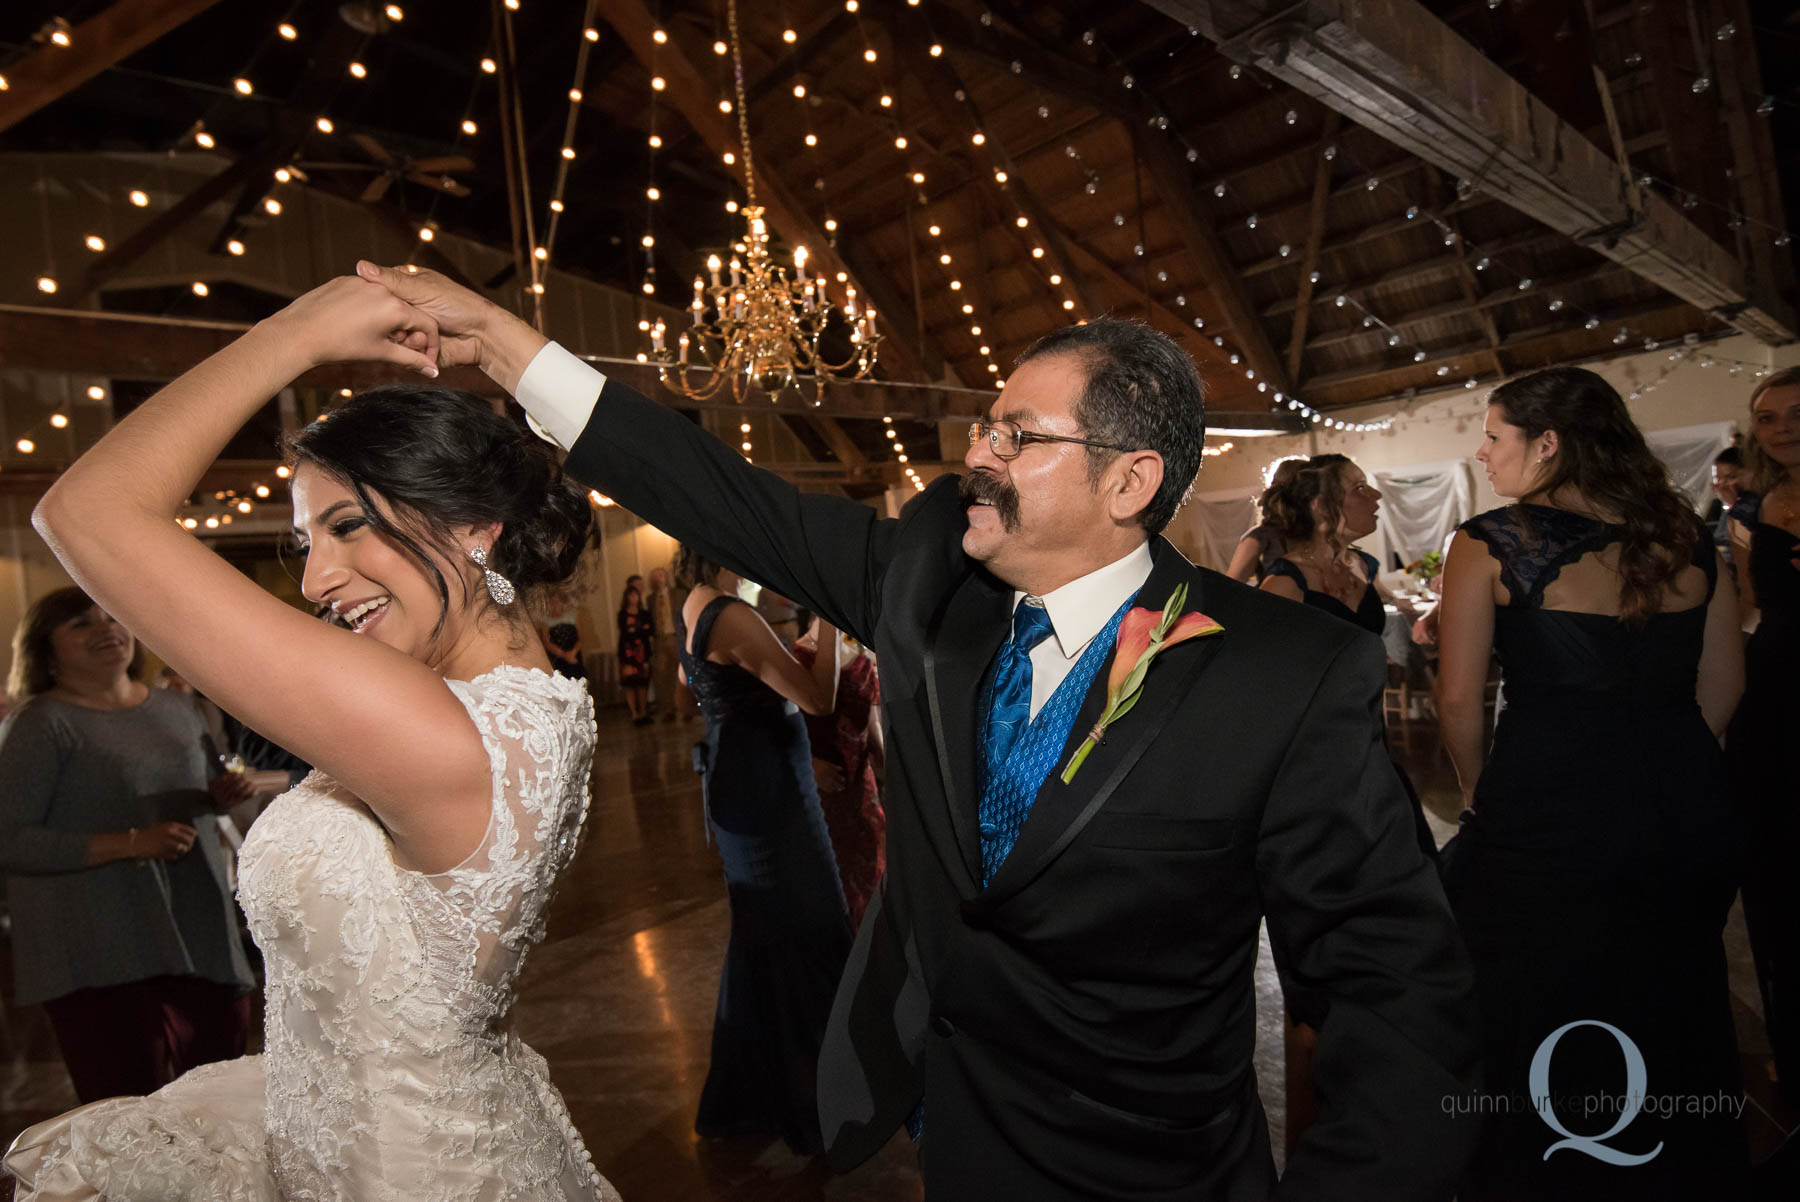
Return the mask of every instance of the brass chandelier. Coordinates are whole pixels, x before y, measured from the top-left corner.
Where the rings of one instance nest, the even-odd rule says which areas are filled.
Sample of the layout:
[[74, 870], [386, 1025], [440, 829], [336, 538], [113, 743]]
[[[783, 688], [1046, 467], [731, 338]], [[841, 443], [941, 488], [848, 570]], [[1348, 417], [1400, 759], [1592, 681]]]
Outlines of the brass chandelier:
[[[812, 403], [819, 404], [827, 377], [852, 380], [866, 378], [876, 364], [879, 341], [874, 308], [859, 305], [855, 288], [847, 285], [841, 309], [829, 296], [824, 276], [807, 277], [807, 248], [794, 247], [792, 275], [771, 257], [764, 210], [756, 198], [736, 0], [727, 1], [738, 122], [746, 190], [746, 235], [732, 245], [728, 264], [715, 254], [706, 260], [711, 282], [695, 276], [689, 326], [670, 347], [666, 325], [659, 318], [651, 328], [652, 354], [663, 383], [694, 401], [710, 401], [729, 384], [733, 398], [741, 404], [749, 388], [760, 388], [773, 402], [781, 391], [810, 377]], [[820, 345], [834, 312], [849, 326], [849, 351], [841, 361], [831, 359]]]

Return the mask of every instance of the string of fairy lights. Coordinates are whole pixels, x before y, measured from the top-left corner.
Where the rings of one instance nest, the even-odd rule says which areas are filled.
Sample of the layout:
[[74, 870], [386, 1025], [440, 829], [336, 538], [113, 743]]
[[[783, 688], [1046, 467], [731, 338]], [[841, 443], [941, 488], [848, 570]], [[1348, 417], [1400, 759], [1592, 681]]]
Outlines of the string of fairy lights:
[[[1611, 344], [1631, 353], [1675, 348], [1671, 359], [1723, 365], [1733, 374], [1749, 369], [1760, 375], [1768, 369], [1755, 363], [1702, 354], [1689, 342], [1656, 338], [1633, 330], [1626, 317], [1614, 318], [1535, 278], [1513, 250], [1473, 243], [1450, 220], [1456, 205], [1434, 206], [1416, 202], [1401, 183], [1359, 163], [1346, 135], [1317, 152], [1362, 176], [1366, 190], [1394, 200], [1405, 221], [1436, 229], [1445, 247], [1454, 248], [1481, 279], [1496, 282], [1491, 291], [1470, 298], [1481, 306], [1502, 303], [1512, 293], [1540, 295], [1551, 319], [1591, 331], [1617, 321]], [[1449, 389], [1460, 376], [1463, 388], [1475, 389], [1486, 376], [1463, 360], [1484, 356], [1490, 348], [1463, 349], [1449, 356], [1426, 346], [1407, 332], [1426, 317], [1384, 315], [1372, 297], [1378, 282], [1359, 285], [1323, 268], [1327, 248], [1311, 270], [1315, 303], [1350, 310], [1368, 336], [1380, 339], [1388, 349], [1421, 366], [1440, 356], [1435, 374]], [[583, 16], [574, 77], [540, 239], [533, 239], [528, 264], [530, 293], [541, 300], [566, 201], [568, 175], [577, 155], [577, 132], [590, 51], [601, 35], [594, 23], [596, 0], [588, 0]], [[1201, 178], [1214, 174], [1211, 196], [1223, 208], [1236, 206], [1243, 227], [1265, 238], [1283, 238], [1282, 228], [1292, 217], [1262, 216], [1225, 171], [1216, 171], [1155, 97], [1139, 86], [1124, 57], [1105, 45], [1091, 28], [1080, 39], [1113, 65], [1119, 85], [1143, 99], [1151, 128], [1172, 138]], [[1257, 377], [1241, 348], [1228, 341], [1225, 332], [1206, 333], [1205, 318], [1183, 314], [1230, 368], [1241, 370], [1257, 390], [1314, 426], [1337, 431], [1375, 432], [1392, 426], [1395, 416], [1360, 423], [1329, 414]], [[995, 322], [979, 313], [963, 283], [941, 219], [927, 226], [945, 287], [954, 294], [995, 388], [1005, 385], [994, 349], [999, 337]], [[657, 281], [658, 152], [663, 148], [657, 102], [667, 83], [653, 63], [650, 82], [649, 161], [645, 190], [642, 293], [654, 297]], [[1730, 229], [1765, 238], [1775, 248], [1791, 245], [1790, 230], [1749, 215], [1740, 204], [1719, 202], [1648, 171], [1636, 172], [1639, 187], [1662, 192], [1686, 211], [1704, 205], [1722, 212]], [[825, 184], [807, 77], [798, 58], [798, 33], [790, 26], [781, 33], [793, 70], [792, 94], [799, 107], [816, 191], [823, 193]], [[986, 149], [996, 186], [1016, 204], [1019, 194], [1010, 186], [1005, 151], [964, 89], [958, 87], [955, 97], [970, 118], [973, 146]], [[919, 190], [926, 183], [925, 170], [908, 151], [913, 146], [894, 88], [884, 81], [879, 92], [880, 115], [889, 120], [905, 178]], [[1191, 311], [1186, 292], [1170, 282], [1167, 269], [1151, 266], [1142, 233], [1140, 204], [1139, 238], [1132, 251], [1144, 260], [1145, 293], [1170, 312]], [[1074, 320], [1084, 320], [1064, 278], [1047, 259], [1042, 237], [1024, 233], [1030, 243], [1030, 263]], [[230, 84], [230, 93], [247, 101], [259, 97], [251, 75], [259, 58], [271, 45], [299, 43], [303, 31], [284, 19]], [[494, 57], [484, 57], [452, 143], [477, 137], [482, 80], [498, 73]], [[283, 212], [282, 188], [305, 176], [289, 165], [276, 168], [268, 192], [258, 203], [268, 218]], [[1105, 177], [1084, 158], [1072, 135], [1064, 146], [1090, 196], [1098, 194]], [[890, 71], [861, 21], [859, 0], [844, 0], [845, 10], [856, 16], [866, 64], [880, 72]], [[33, 39], [41, 44], [68, 48], [75, 34], [65, 19], [47, 23]], [[218, 149], [218, 138], [201, 120], [180, 137], [180, 143], [208, 151]], [[923, 487], [888, 416], [883, 418], [887, 438], [914, 487]], [[47, 296], [60, 290], [53, 247], [47, 247], [48, 262], [36, 285]], [[435, 236], [439, 192], [418, 227], [419, 240], [429, 243]], [[1703, 62], [1692, 91], [1717, 95], [1712, 67]], [[91, 254], [105, 254], [109, 243], [97, 230], [83, 236], [82, 246]], [[132, 187], [124, 198], [133, 208], [145, 209], [154, 204], [149, 190]], [[824, 230], [834, 243], [838, 225], [828, 198], [822, 197]], [[42, 429], [34, 426], [14, 443], [22, 453], [32, 453]], [[1765, 95], [1753, 111], [1765, 117], [1787, 100]], [[1713, 41], [1726, 43], [1740, 31], [1732, 21], [1713, 30]], [[53, 429], [67, 428], [68, 415], [56, 411], [39, 423]], [[329, 135], [336, 127], [328, 111], [314, 116], [315, 128]], [[243, 237], [233, 237], [224, 245], [228, 255], [241, 256], [248, 252]], [[352, 80], [367, 79], [370, 67], [360, 59], [347, 66]], [[406, 17], [399, 4], [387, 4], [382, 13], [395, 25]], [[1036, 111], [1041, 121], [1050, 122], [1052, 110], [1039, 90]], [[1017, 206], [1016, 229], [1028, 232], [1033, 225], [1023, 206]], [[1296, 252], [1290, 236], [1279, 242], [1276, 255], [1284, 260]], [[1457, 184], [1458, 201], [1468, 198], [1478, 184], [1464, 179]], [[1233, 80], [1250, 79], [1248, 68], [1232, 63], [1226, 69]], [[751, 455], [750, 422], [741, 422], [742, 450]], [[519, 10], [521, 0], [503, 0], [503, 21]], [[928, 53], [940, 59], [946, 51], [934, 31]], [[195, 279], [190, 287], [197, 297], [210, 293], [208, 282]], [[1114, 213], [1113, 224], [1122, 229], [1128, 223], [1123, 206]], [[655, 41], [659, 47], [668, 41], [658, 14]], [[1287, 125], [1299, 124], [1299, 110], [1290, 108], [1285, 115]], [[720, 111], [731, 113], [731, 101], [721, 88]], [[984, 27], [994, 24], [994, 14], [985, 10], [978, 15]], [[734, 166], [735, 156], [728, 150], [721, 155], [726, 166]], [[715, 40], [714, 53], [722, 62], [725, 44]], [[919, 208], [927, 204], [923, 190], [915, 192]], [[726, 212], [737, 212], [736, 199], [726, 200]], [[1488, 8], [1501, 8], [1505, 0], [1488, 0]], [[1633, 393], [1633, 399], [1657, 386], [1651, 384]], [[1014, 76], [1022, 75], [1020, 63], [1011, 64]], [[907, 0], [908, 7], [921, 8], [920, 0]], [[0, 91], [10, 86], [0, 72]]]

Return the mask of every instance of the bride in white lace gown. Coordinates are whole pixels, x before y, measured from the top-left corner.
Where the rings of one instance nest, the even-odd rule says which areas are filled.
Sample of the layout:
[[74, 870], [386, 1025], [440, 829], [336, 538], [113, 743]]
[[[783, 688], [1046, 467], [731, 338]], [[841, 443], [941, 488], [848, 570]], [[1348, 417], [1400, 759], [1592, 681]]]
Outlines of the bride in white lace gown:
[[531, 437], [472, 398], [427, 392], [359, 397], [293, 441], [295, 527], [309, 545], [303, 592], [335, 612], [334, 630], [271, 598], [168, 520], [176, 504], [259, 401], [316, 362], [381, 357], [416, 365], [435, 350], [435, 330], [377, 286], [341, 279], [299, 300], [144, 405], [66, 473], [35, 516], [54, 549], [93, 596], [229, 710], [321, 767], [269, 806], [242, 847], [239, 895], [266, 963], [265, 1054], [198, 1068], [149, 1097], [102, 1100], [25, 1131], [6, 1156], [23, 1200], [481, 1200], [617, 1199], [588, 1156], [542, 1060], [506, 1024], [525, 953], [543, 937], [547, 901], [580, 842], [594, 736], [592, 705], [582, 684], [551, 674], [509, 585], [455, 552], [468, 550], [521, 587], [567, 577], [592, 522], [584, 500]]

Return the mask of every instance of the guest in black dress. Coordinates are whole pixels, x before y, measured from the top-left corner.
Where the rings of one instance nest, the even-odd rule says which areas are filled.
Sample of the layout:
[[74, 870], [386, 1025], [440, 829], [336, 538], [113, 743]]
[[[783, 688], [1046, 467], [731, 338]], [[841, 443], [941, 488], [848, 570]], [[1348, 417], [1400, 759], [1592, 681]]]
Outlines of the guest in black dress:
[[1269, 518], [1272, 499], [1279, 491], [1307, 462], [1304, 456], [1293, 456], [1276, 462], [1265, 469], [1265, 490], [1257, 500], [1260, 522], [1244, 534], [1234, 551], [1225, 573], [1233, 579], [1247, 583], [1260, 581], [1267, 571], [1268, 564], [1283, 553], [1284, 547], [1281, 536]]
[[[641, 588], [635, 584], [628, 584], [623, 594], [617, 617], [618, 638], [617, 651], [619, 682], [634, 724], [645, 725], [651, 721], [648, 710], [648, 693], [651, 682], [651, 659], [654, 641], [653, 617], [643, 602]], [[641, 582], [641, 578], [634, 576], [632, 580]]]
[[[1743, 687], [1735, 599], [1706, 528], [1672, 486], [1610, 384], [1582, 368], [1552, 368], [1511, 382], [1494, 391], [1478, 456], [1498, 494], [1518, 501], [1463, 524], [1448, 554], [1442, 607], [1439, 707], [1444, 737], [1464, 792], [1463, 830], [1444, 850], [1446, 887], [1475, 965], [1484, 1025], [1486, 1091], [1468, 1109], [1490, 1117], [1462, 1200], [1613, 1199], [1688, 1201], [1743, 1198], [1748, 1159], [1721, 932], [1739, 880], [1742, 849], [1718, 741]], [[1483, 693], [1492, 651], [1500, 653], [1506, 702], [1488, 753]]]
[[753, 608], [736, 598], [737, 575], [684, 548], [680, 575], [695, 584], [678, 617], [682, 670], [706, 720], [704, 784], [709, 827], [723, 862], [731, 912], [731, 935], [722, 974], [711, 1047], [711, 1062], [695, 1127], [703, 1137], [759, 1133], [779, 1134], [797, 1154], [816, 1154], [822, 1147], [816, 1107], [816, 1068], [821, 1039], [852, 939], [847, 910], [814, 781], [808, 736], [801, 714], [830, 715], [835, 705], [840, 659], [836, 628], [823, 624], [813, 670], [803, 669]]
[[[1283, 462], [1260, 503], [1273, 545], [1284, 549], [1264, 562], [1261, 589], [1316, 608], [1381, 637], [1385, 623], [1383, 596], [1375, 579], [1380, 567], [1375, 557], [1350, 545], [1376, 530], [1381, 495], [1352, 461], [1340, 454], [1325, 454], [1309, 459]], [[1285, 1032], [1287, 1108], [1286, 1143], [1290, 1152], [1317, 1116], [1313, 1059], [1318, 1027], [1324, 1018], [1322, 1000], [1297, 992], [1284, 971], [1282, 983], [1290, 1020]], [[1428, 858], [1436, 858], [1435, 842], [1412, 783], [1396, 759], [1394, 766], [1410, 798], [1420, 847]]]
[[[1287, 549], [1267, 564], [1262, 589], [1330, 613], [1381, 638], [1386, 622], [1385, 602], [1391, 599], [1409, 620], [1414, 616], [1410, 604], [1401, 598], [1390, 598], [1377, 580], [1380, 564], [1374, 556], [1351, 545], [1375, 532], [1381, 495], [1360, 467], [1343, 455], [1330, 453], [1308, 459], [1286, 482], [1265, 496], [1265, 512], [1271, 527]], [[1396, 759], [1395, 767], [1413, 802], [1420, 845], [1429, 858], [1436, 856], [1436, 847], [1413, 785]]]
[[1746, 649], [1746, 689], [1727, 740], [1735, 794], [1749, 822], [1751, 851], [1744, 888], [1744, 904], [1777, 1074], [1783, 1094], [1800, 1104], [1800, 876], [1800, 808], [1792, 741], [1800, 730], [1800, 369], [1788, 368], [1765, 379], [1751, 397], [1751, 435], [1745, 456], [1751, 487], [1762, 494], [1760, 502], [1733, 507], [1733, 533], [1746, 613], [1755, 615], [1755, 628]]

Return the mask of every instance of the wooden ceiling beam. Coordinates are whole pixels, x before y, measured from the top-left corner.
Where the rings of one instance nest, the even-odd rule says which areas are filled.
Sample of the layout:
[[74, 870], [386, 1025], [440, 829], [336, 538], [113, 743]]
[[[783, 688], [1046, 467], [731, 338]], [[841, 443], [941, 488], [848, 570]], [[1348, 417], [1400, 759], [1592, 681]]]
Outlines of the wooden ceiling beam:
[[[1484, 337], [1450, 348], [1444, 348], [1423, 362], [1360, 367], [1314, 377], [1307, 382], [1306, 399], [1316, 407], [1323, 406], [1350, 387], [1409, 376], [1421, 390], [1437, 391], [1446, 387], [1446, 379], [1435, 376], [1438, 366], [1451, 367], [1450, 379], [1466, 373], [1473, 376], [1471, 359], [1485, 357], [1490, 349]], [[1690, 331], [1704, 322], [1704, 315], [1687, 303], [1671, 304], [1665, 295], [1615, 313], [1607, 323], [1631, 322], [1634, 334], [1643, 330], [1647, 336], [1662, 339]], [[1549, 322], [1532, 328], [1513, 332], [1503, 338], [1502, 347], [1515, 371], [1526, 370], [1526, 362], [1540, 363], [1538, 354], [1550, 340], [1561, 340], [1583, 332], [1579, 325], [1566, 322]], [[1590, 349], [1577, 352], [1578, 358], [1605, 354], [1611, 336], [1596, 332]], [[1339, 404], [1359, 403], [1339, 397]], [[1569, 357], [1557, 354], [1556, 361]]]
[[938, 5], [931, 14], [932, 27], [939, 41], [948, 49], [982, 61], [1003, 75], [1023, 79], [1045, 90], [1069, 98], [1107, 116], [1134, 125], [1138, 120], [1139, 106], [1126, 91], [1095, 68], [1018, 36], [969, 22], [952, 9]]
[[[1416, 230], [1430, 224], [1430, 218], [1421, 213], [1416, 219], [1402, 216], [1382, 220], [1338, 236], [1324, 243], [1319, 251], [1322, 258], [1394, 234]], [[1275, 255], [1242, 267], [1240, 272], [1247, 277], [1295, 265], [1294, 257]], [[1486, 203], [1484, 198], [1472, 196], [1465, 200], [1451, 202], [1439, 211], [1442, 216], [1448, 216]]]
[[[895, 19], [889, 30], [895, 48], [923, 79], [922, 90], [946, 127], [956, 133], [959, 145], [973, 147], [978, 133], [993, 167], [985, 173], [978, 162], [971, 169], [980, 189], [1002, 209], [1015, 205], [1039, 231], [1050, 268], [1067, 279], [1087, 313], [1101, 311], [1083, 274], [1072, 265], [1063, 237], [1054, 226], [1049, 208], [1039, 199], [998, 135], [991, 131], [979, 107], [957, 69], [941, 55], [930, 55], [929, 42], [918, 22]], [[995, 179], [993, 171], [1003, 171], [1008, 178], [1004, 189]], [[960, 108], [953, 99], [963, 97]]]
[[[1392, 289], [1427, 283], [1456, 270], [1456, 257], [1450, 253], [1438, 257], [1411, 263], [1360, 279], [1338, 284], [1323, 292], [1315, 292], [1312, 302], [1315, 306], [1330, 303], [1339, 292], [1367, 297]], [[1532, 252], [1549, 247], [1566, 245], [1568, 240], [1559, 234], [1535, 231], [1477, 248], [1489, 256]], [[1265, 307], [1262, 312], [1266, 318], [1294, 312], [1294, 298], [1284, 298]], [[1446, 217], [1454, 225], [1454, 218]]]
[[1760, 288], [1740, 262], [1664, 199], [1645, 194], [1641, 208], [1632, 208], [1616, 162], [1416, 0], [1147, 0], [1165, 14], [1201, 30], [1231, 56], [1295, 87], [1457, 177], [1467, 178], [1513, 207], [1631, 269], [1651, 282], [1770, 345], [1792, 341], [1800, 324], [1789, 302]]
[[[1472, 282], [1469, 289], [1469, 299], [1446, 302], [1417, 309], [1387, 321], [1389, 328], [1400, 330], [1425, 323], [1475, 315], [1527, 298], [1552, 294], [1558, 289], [1571, 287], [1621, 273], [1624, 268], [1607, 260], [1596, 265], [1588, 266], [1553, 277], [1533, 282], [1533, 287], [1524, 293], [1511, 286], [1484, 293]], [[1340, 330], [1320, 335], [1307, 342], [1307, 350], [1317, 350], [1384, 334], [1380, 327]], [[1497, 330], [1489, 342], [1498, 346], [1501, 340]], [[1471, 270], [1470, 279], [1476, 278]]]
[[1651, 96], [1661, 130], [1667, 135], [1672, 180], [1705, 203], [1685, 216], [1715, 240], [1729, 239], [1725, 214], [1730, 202], [1726, 140], [1718, 135], [1717, 87], [1698, 96], [1690, 87], [1696, 75], [1709, 71], [1704, 62], [1696, 66], [1688, 22], [1691, 4], [1640, 5], [1634, 34], [1641, 39], [1645, 60], [1655, 79]]
[[1328, 111], [1323, 130], [1318, 140], [1307, 237], [1302, 251], [1299, 279], [1294, 305], [1295, 318], [1291, 329], [1287, 362], [1288, 378], [1297, 383], [1300, 379], [1314, 288], [1314, 276], [1324, 231], [1330, 187], [1331, 167], [1322, 150], [1336, 137], [1342, 117], [1334, 111]]
[[[1480, 305], [1481, 291], [1477, 274], [1467, 261], [1467, 243], [1453, 218], [1446, 218], [1451, 228], [1452, 256], [1456, 276], [1465, 304], [1470, 305], [1474, 316], [1490, 347], [1489, 365], [1497, 375], [1504, 376], [1509, 371], [1500, 351], [1503, 339], [1498, 324], [1489, 307]], [[1434, 171], [1428, 178], [1435, 201], [1442, 192], [1442, 176]]]
[[273, 126], [268, 135], [246, 157], [252, 172], [208, 246], [213, 254], [223, 254], [228, 241], [242, 232], [245, 217], [266, 197], [274, 170], [293, 160], [307, 137], [315, 131], [315, 121], [349, 77], [348, 65], [362, 56], [371, 37], [340, 21], [331, 21], [311, 49], [306, 72], [286, 103], [273, 110]]
[[[746, 99], [751, 112], [755, 112], [758, 104], [796, 72], [804, 72], [809, 62], [833, 46], [851, 30], [855, 15], [838, 6], [803, 32], [798, 32], [796, 40], [790, 47], [785, 44], [764, 74], [746, 87]], [[791, 70], [782, 62], [789, 59], [793, 65]]]
[[[99, 311], [0, 305], [0, 361], [9, 368], [103, 379], [171, 380], [242, 335], [249, 327], [244, 324], [140, 316]], [[869, 382], [828, 384], [822, 403], [816, 408], [789, 393], [765, 410], [830, 418], [941, 420], [972, 420], [984, 414], [988, 392]], [[345, 387], [360, 390], [384, 384], [419, 384], [417, 375], [383, 364], [345, 364], [314, 369], [295, 381], [295, 387], [335, 390]], [[717, 409], [744, 412], [727, 391], [710, 402], [696, 402], [663, 386], [653, 364], [595, 362], [598, 369], [666, 405], [681, 409]], [[471, 368], [448, 369], [437, 384], [496, 399], [505, 395], [482, 372]]]
[[802, 419], [820, 436], [843, 464], [854, 465], [866, 462], [868, 457], [850, 436], [837, 418], [812, 414], [802, 414]]
[[[820, 275], [843, 270], [881, 312], [886, 333], [880, 350], [884, 368], [898, 375], [934, 379], [942, 372], [944, 357], [940, 347], [915, 345], [916, 313], [898, 288], [881, 272], [873, 257], [845, 242], [836, 246], [780, 176], [764, 168], [755, 173], [756, 190], [770, 228], [790, 243], [807, 245]], [[595, 10], [631, 48], [640, 63], [666, 79], [665, 96], [716, 155], [739, 151], [736, 127], [717, 110], [718, 99], [675, 31], [663, 45], [653, 41], [658, 22], [643, 0], [596, 0]]]
[[183, 228], [194, 218], [232, 191], [266, 172], [266, 165], [258, 158], [244, 158], [228, 165], [224, 169], [202, 181], [178, 201], [94, 261], [83, 275], [80, 285], [68, 294], [69, 304], [78, 304], [93, 296], [108, 282]]
[[119, 0], [71, 30], [68, 47], [45, 43], [6, 69], [7, 90], [0, 91], [0, 133], [6, 130], [218, 3], [218, 0]]

